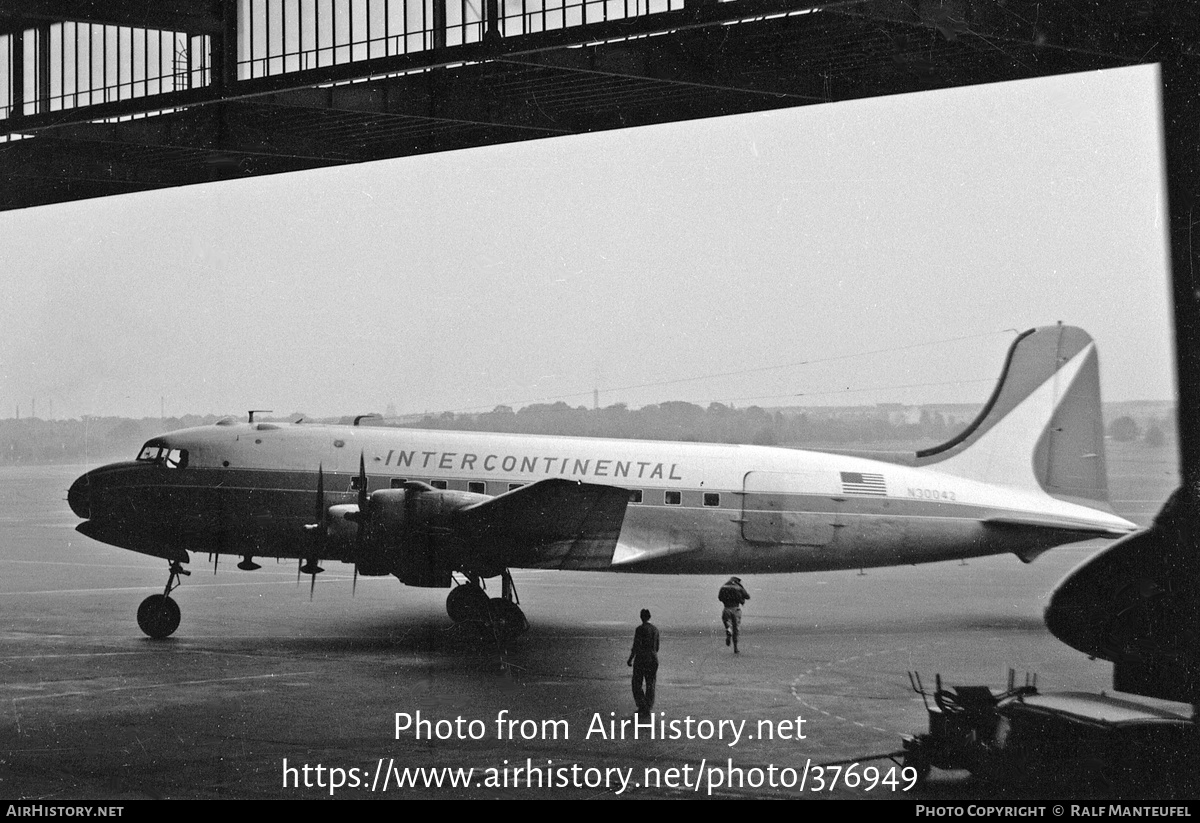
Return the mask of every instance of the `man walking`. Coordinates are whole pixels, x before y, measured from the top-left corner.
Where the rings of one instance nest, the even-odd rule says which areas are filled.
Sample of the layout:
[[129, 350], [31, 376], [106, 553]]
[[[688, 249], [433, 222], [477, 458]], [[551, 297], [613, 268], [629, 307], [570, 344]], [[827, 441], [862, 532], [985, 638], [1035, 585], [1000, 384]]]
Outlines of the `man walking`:
[[644, 716], [650, 713], [654, 706], [659, 644], [659, 630], [650, 622], [651, 614], [648, 609], [641, 609], [640, 616], [642, 623], [635, 631], [632, 648], [626, 664], [632, 667], [632, 692], [639, 714]]
[[743, 586], [740, 579], [736, 576], [731, 578], [719, 589], [718, 598], [723, 604], [722, 619], [725, 630], [725, 640], [727, 647], [732, 643], [734, 654], [738, 653], [739, 628], [741, 619], [741, 606], [751, 598]]

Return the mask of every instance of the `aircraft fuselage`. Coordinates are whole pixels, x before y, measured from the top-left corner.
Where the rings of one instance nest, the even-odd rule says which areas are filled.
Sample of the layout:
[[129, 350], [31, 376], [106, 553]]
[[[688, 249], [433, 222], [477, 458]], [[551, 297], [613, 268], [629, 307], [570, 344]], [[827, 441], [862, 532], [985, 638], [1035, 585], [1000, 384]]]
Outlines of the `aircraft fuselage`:
[[[666, 573], [792, 572], [916, 563], [1010, 552], [1029, 559], [1053, 545], [1130, 530], [1123, 519], [1035, 492], [994, 486], [928, 469], [835, 454], [752, 446], [534, 436], [370, 427], [236, 423], [179, 431], [153, 440], [146, 446], [161, 449], [153, 458], [106, 466], [83, 475], [68, 495], [74, 512], [87, 519], [79, 530], [103, 542], [168, 559], [184, 559], [190, 551], [273, 557], [307, 557], [320, 466], [325, 506], [354, 505], [361, 455], [371, 493], [414, 480], [466, 496], [496, 496], [537, 481], [556, 478], [628, 489], [631, 497], [609, 562], [508, 558], [504, 565]], [[352, 544], [330, 543], [324, 558], [352, 561]]]

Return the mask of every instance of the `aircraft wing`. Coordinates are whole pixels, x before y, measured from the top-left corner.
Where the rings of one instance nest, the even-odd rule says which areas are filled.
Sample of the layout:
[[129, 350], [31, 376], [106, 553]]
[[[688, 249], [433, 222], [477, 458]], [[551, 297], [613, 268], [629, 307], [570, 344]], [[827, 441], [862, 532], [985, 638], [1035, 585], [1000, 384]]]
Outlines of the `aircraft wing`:
[[536, 482], [460, 510], [455, 518], [457, 530], [469, 535], [471, 542], [497, 553], [510, 565], [533, 568], [576, 569], [609, 569], [624, 519], [630, 492], [624, 488], [559, 479], [548, 479]]

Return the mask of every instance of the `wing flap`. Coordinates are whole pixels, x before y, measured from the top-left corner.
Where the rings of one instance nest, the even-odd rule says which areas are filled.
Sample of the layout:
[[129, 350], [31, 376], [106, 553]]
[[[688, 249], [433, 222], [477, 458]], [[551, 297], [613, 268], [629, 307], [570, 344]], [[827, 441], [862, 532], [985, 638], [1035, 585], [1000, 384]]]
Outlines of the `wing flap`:
[[612, 567], [629, 567], [641, 564], [645, 564], [668, 557], [695, 551], [698, 547], [691, 545], [680, 544], [655, 546], [637, 546], [622, 542], [617, 547], [613, 555], [612, 562]]
[[559, 479], [547, 479], [524, 486], [500, 496], [464, 508], [457, 514], [455, 527], [468, 535], [471, 542], [503, 557], [507, 565], [526, 567], [564, 569], [600, 569], [609, 568], [625, 516], [630, 492], [624, 488]]

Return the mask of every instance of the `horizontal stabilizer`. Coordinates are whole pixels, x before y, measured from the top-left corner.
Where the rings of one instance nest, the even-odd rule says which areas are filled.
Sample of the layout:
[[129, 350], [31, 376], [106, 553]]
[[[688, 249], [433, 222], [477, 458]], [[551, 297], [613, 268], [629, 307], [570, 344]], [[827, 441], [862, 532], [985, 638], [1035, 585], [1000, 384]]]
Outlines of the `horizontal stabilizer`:
[[609, 567], [623, 523], [630, 493], [624, 488], [559, 479], [546, 479], [462, 509], [456, 516], [455, 528], [468, 535], [471, 541], [498, 553], [509, 566], [567, 569], [599, 569]]
[[1053, 518], [1041, 518], [1034, 516], [1022, 516], [1018, 517], [1006, 516], [985, 518], [982, 522], [987, 526], [1000, 527], [1050, 529], [1066, 532], [1077, 533], [1084, 539], [1088, 536], [1113, 538], [1125, 536], [1130, 533], [1131, 529], [1114, 526], [1108, 528], [1095, 523], [1082, 523], [1076, 524]]

